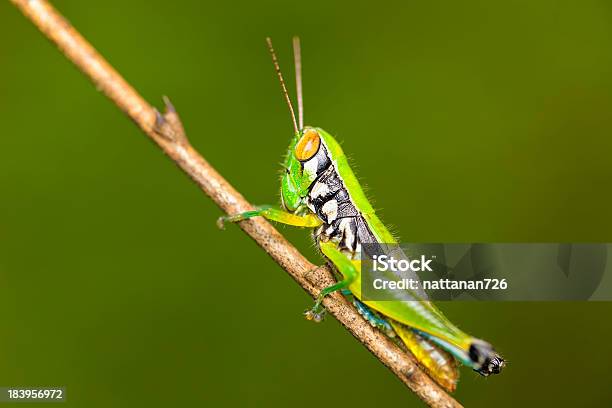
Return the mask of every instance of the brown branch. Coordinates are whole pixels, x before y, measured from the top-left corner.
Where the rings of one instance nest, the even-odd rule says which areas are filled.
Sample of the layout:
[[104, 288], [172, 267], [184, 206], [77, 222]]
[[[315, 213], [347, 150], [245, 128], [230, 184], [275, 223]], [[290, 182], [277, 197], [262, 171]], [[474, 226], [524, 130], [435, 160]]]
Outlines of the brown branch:
[[[87, 41], [45, 0], [11, 0], [80, 70], [110, 99], [124, 112], [226, 213], [232, 214], [252, 209], [251, 205], [189, 144], [177, 113], [166, 98], [166, 114], [161, 115], [141, 97]], [[422, 371], [412, 356], [403, 351], [378, 330], [371, 327], [339, 293], [326, 297], [323, 303], [326, 308], [344, 327], [426, 403], [433, 407], [457, 407], [461, 406]], [[261, 218], [241, 222], [239, 227], [253, 239], [305, 290], [314, 297], [325, 287], [333, 283], [334, 279], [328, 267], [317, 267], [304, 258], [271, 224]]]

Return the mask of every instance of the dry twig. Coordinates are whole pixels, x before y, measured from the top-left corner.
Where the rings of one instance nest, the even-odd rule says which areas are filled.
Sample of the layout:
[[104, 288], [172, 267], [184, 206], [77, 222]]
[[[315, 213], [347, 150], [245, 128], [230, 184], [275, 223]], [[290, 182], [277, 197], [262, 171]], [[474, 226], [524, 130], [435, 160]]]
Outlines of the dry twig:
[[[199, 154], [189, 144], [177, 113], [166, 98], [166, 112], [161, 114], [146, 102], [82, 36], [45, 0], [11, 0], [64, 54], [71, 61], [110, 99], [124, 112], [226, 213], [233, 214], [252, 209], [251, 205]], [[403, 351], [379, 331], [371, 327], [340, 294], [333, 294], [324, 299], [324, 306], [344, 327], [426, 403], [433, 407], [461, 407], [458, 403], [427, 376], [419, 367], [412, 356]], [[304, 258], [274, 227], [261, 217], [241, 222], [239, 227], [253, 239], [305, 290], [314, 297], [325, 287], [335, 282], [328, 267], [317, 267]]]

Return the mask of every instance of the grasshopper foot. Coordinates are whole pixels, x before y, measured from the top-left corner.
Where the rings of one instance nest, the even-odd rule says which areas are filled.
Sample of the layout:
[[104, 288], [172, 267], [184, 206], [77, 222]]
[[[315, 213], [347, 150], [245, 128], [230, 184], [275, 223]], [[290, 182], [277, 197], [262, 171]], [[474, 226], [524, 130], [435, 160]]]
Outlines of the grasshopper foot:
[[218, 228], [222, 230], [226, 229], [225, 228], [225, 223], [228, 222], [233, 223], [241, 221], [249, 218], [250, 217], [244, 215], [248, 213], [241, 213], [243, 214], [230, 215], [226, 216], [222, 216], [218, 218], [216, 223]]
[[314, 304], [316, 305], [312, 308], [305, 311], [304, 314], [305, 318], [310, 321], [313, 321], [317, 323], [321, 322], [324, 318], [325, 314], [325, 309], [320, 306], [319, 304]]
[[217, 219], [216, 224], [219, 229], [224, 230], [225, 228], [225, 222], [227, 217], [226, 216], [222, 216]]

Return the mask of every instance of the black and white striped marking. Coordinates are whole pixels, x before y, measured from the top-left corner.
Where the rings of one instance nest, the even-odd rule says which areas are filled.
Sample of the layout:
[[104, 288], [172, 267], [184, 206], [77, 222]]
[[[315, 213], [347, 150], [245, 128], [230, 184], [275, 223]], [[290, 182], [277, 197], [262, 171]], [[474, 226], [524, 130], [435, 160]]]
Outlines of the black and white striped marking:
[[318, 152], [310, 159], [302, 164], [303, 170], [317, 175], [309, 190], [306, 205], [325, 223], [315, 231], [315, 236], [337, 241], [341, 250], [347, 250], [354, 254], [360, 252], [361, 242], [373, 243], [377, 242], [372, 232], [351, 199], [341, 178], [329, 157], [326, 146], [322, 142]]

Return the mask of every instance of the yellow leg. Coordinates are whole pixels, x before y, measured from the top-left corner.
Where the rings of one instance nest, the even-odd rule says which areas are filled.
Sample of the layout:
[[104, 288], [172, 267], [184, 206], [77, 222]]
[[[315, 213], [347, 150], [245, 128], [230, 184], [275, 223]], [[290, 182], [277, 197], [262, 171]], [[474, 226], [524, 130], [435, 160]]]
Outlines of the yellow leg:
[[220, 228], [223, 228], [225, 222], [237, 222], [254, 217], [261, 216], [269, 220], [293, 226], [314, 228], [322, 224], [322, 221], [314, 214], [310, 214], [302, 216], [298, 215], [278, 209], [272, 208], [265, 205], [254, 210], [230, 216], [223, 216], [218, 219], [217, 224]]

